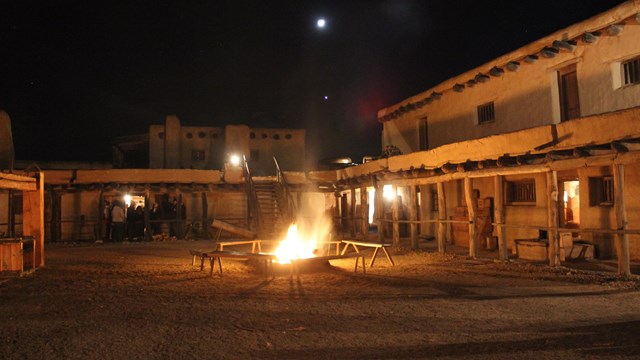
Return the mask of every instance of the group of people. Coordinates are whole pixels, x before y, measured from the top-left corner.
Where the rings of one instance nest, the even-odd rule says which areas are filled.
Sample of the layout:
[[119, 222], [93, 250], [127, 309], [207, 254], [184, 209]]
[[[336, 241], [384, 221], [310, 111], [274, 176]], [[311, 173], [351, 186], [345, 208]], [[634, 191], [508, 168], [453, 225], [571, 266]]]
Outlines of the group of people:
[[[169, 202], [167, 198], [159, 207], [157, 203], [154, 203], [149, 211], [149, 218], [150, 228], [147, 229], [145, 225], [145, 211], [143, 202], [136, 205], [134, 202], [126, 204], [118, 199], [114, 199], [112, 203], [106, 202], [103, 212], [103, 219], [105, 226], [105, 241], [121, 242], [125, 240], [130, 241], [141, 241], [145, 239], [146, 232], [150, 232], [151, 236], [162, 234], [162, 223], [169, 223], [169, 236], [177, 236], [178, 204], [175, 198]], [[186, 211], [184, 203], [181, 208], [181, 213], [182, 220], [186, 219]]]

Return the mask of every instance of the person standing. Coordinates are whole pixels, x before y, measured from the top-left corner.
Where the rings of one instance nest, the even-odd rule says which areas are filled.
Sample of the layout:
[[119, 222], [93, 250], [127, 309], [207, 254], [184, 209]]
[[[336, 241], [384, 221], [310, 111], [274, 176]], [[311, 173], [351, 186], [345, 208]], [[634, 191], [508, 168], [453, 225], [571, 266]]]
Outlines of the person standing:
[[111, 218], [113, 229], [113, 241], [122, 242], [124, 233], [125, 219], [125, 214], [122, 205], [119, 200], [114, 200], [111, 212]]
[[105, 206], [103, 210], [103, 223], [105, 227], [105, 231], [104, 240], [105, 242], [109, 242], [111, 239], [111, 212], [112, 210], [111, 205], [109, 201], [105, 201]]

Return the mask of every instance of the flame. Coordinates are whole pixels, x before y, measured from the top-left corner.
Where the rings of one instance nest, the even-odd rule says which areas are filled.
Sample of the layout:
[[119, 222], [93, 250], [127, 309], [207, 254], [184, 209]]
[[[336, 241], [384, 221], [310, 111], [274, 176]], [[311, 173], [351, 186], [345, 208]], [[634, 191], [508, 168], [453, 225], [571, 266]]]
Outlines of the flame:
[[297, 225], [294, 224], [289, 227], [286, 238], [281, 242], [275, 252], [279, 263], [283, 264], [287, 264], [294, 260], [315, 257], [316, 245], [316, 237], [314, 236], [308, 237], [304, 239], [299, 236]]

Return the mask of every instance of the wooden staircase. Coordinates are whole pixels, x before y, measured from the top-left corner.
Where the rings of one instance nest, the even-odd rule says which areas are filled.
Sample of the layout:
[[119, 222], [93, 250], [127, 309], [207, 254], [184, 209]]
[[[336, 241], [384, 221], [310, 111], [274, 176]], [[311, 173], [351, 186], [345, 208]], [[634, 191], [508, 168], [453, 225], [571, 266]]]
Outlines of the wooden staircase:
[[259, 237], [269, 239], [273, 238], [277, 239], [283, 237], [289, 225], [288, 215], [287, 215], [279, 185], [276, 181], [254, 181], [253, 185], [258, 204], [258, 208], [260, 213], [261, 225], [261, 229], [259, 229]]

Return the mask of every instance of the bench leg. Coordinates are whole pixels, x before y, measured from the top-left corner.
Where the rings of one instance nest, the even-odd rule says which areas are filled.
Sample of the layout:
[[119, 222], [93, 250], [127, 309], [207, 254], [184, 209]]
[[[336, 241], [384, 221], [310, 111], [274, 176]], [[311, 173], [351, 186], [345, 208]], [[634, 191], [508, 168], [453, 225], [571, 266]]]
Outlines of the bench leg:
[[340, 255], [344, 255], [346, 252], [350, 244], [346, 244], [341, 253], [340, 254]]
[[391, 257], [389, 253], [385, 247], [382, 247], [383, 250], [392, 266], [395, 266], [394, 262]]
[[209, 258], [210, 266], [210, 276], [213, 276], [214, 269], [215, 263], [215, 257], [211, 257]]
[[207, 258], [203, 255], [201, 255], [201, 258], [200, 271], [203, 271], [204, 267], [205, 258]]
[[370, 267], [373, 267], [375, 260], [377, 256], [378, 252], [380, 248], [379, 247], [375, 247], [375, 250], [374, 250], [372, 258], [371, 257]]
[[361, 256], [362, 266], [363, 274], [366, 274], [366, 268], [365, 259], [364, 255]]

